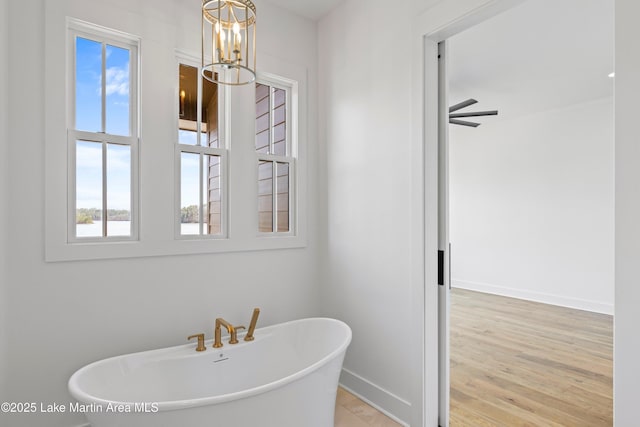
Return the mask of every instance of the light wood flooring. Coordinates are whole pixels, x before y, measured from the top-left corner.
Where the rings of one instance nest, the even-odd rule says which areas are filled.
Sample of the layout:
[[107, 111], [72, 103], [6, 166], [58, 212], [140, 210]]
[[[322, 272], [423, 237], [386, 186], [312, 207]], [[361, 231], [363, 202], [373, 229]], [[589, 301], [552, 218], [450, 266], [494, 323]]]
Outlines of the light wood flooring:
[[612, 426], [613, 401], [612, 396], [612, 316], [457, 289], [453, 289], [451, 301], [451, 427], [580, 426]]
[[335, 427], [400, 427], [402, 426], [374, 408], [340, 387], [337, 394], [335, 418]]

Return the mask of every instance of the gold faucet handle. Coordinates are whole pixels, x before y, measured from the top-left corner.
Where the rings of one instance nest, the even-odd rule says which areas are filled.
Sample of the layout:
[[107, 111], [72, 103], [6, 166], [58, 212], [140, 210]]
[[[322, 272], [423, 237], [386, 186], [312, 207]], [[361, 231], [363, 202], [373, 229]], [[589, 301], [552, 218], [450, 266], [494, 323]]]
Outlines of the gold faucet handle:
[[247, 330], [245, 326], [236, 326], [231, 334], [230, 341], [229, 339], [229, 344], [238, 344], [237, 335], [238, 330], [243, 329]]
[[199, 334], [191, 335], [186, 339], [190, 340], [194, 338], [197, 338], [198, 342], [197, 344], [196, 351], [200, 352], [201, 351], [205, 351], [206, 349], [205, 344], [204, 346], [205, 336], [204, 332]]
[[254, 335], [253, 337], [254, 332], [260, 312], [260, 308], [255, 308], [253, 312], [252, 317], [250, 323], [249, 329], [244, 339], [246, 341], [250, 341], [254, 340]]

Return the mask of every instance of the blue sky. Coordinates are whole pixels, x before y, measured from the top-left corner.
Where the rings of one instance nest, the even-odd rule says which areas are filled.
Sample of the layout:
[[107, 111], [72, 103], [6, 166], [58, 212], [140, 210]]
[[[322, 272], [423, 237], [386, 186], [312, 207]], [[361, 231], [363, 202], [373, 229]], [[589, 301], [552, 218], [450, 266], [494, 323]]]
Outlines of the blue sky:
[[78, 37], [76, 43], [76, 129], [94, 132], [106, 131], [107, 133], [126, 136], [130, 135], [129, 124], [129, 100], [130, 78], [129, 74], [130, 54], [129, 50], [109, 45], [105, 46], [106, 68], [105, 72], [106, 76], [106, 129], [102, 129], [101, 118], [102, 110], [102, 43]]
[[[78, 37], [76, 41], [76, 129], [94, 132], [105, 131], [110, 134], [130, 136], [129, 123], [129, 81], [130, 50], [105, 44], [106, 72], [106, 87], [103, 95], [102, 76], [103, 47], [102, 43]], [[88, 142], [77, 142], [76, 147], [77, 174], [76, 199], [78, 208], [102, 208], [102, 149], [100, 144]], [[129, 147], [110, 144], [107, 147], [107, 207], [111, 209], [130, 209], [130, 201], [131, 155]], [[106, 121], [106, 129], [102, 129], [102, 99], [105, 95]]]
[[200, 159], [198, 154], [188, 153], [182, 153], [181, 158], [181, 205], [182, 207], [199, 204], [199, 196], [198, 192], [200, 187], [199, 183], [200, 179]]
[[[102, 80], [103, 43], [77, 36], [76, 41], [76, 99], [75, 128], [79, 130], [129, 136], [129, 132], [130, 50], [108, 45], [104, 46], [106, 59], [105, 70], [106, 79], [105, 86], [106, 129], [102, 129], [102, 99], [103, 95]], [[102, 149], [100, 144], [80, 141], [76, 145], [76, 204], [78, 208], [102, 208]], [[109, 209], [130, 209], [130, 147], [109, 144], [107, 151], [107, 205]], [[182, 165], [181, 206], [198, 205], [200, 188], [199, 177], [199, 163], [197, 157], [183, 156]], [[195, 145], [195, 132], [181, 132], [180, 143]]]

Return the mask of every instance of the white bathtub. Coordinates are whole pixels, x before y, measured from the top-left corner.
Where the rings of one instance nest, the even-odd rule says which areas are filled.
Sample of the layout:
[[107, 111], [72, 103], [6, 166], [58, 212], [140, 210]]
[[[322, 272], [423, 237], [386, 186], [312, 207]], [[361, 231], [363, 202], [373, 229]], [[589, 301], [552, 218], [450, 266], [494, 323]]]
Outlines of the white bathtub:
[[109, 358], [85, 366], [72, 375], [69, 381], [69, 392], [79, 402], [73, 410], [83, 410], [92, 427], [185, 427], [192, 426], [247, 427], [334, 427], [334, 409], [338, 379], [346, 350], [351, 340], [351, 329], [344, 323], [334, 319], [312, 318], [289, 322], [255, 330], [255, 341], [229, 345], [227, 337], [223, 338], [224, 347], [217, 349], [212, 348], [212, 341], [207, 341], [207, 351], [195, 352], [195, 344], [190, 344]]

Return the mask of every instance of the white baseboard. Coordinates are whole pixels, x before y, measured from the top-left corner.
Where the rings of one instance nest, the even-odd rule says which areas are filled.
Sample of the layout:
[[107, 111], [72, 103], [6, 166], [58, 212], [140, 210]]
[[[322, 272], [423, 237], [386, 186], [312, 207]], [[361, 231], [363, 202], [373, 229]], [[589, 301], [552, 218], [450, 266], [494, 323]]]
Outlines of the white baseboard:
[[452, 287], [492, 294], [521, 299], [549, 304], [604, 314], [614, 315], [614, 305], [610, 304], [576, 298], [572, 298], [555, 295], [505, 287], [482, 283], [456, 279], [451, 280]]
[[406, 420], [410, 419], [411, 413], [411, 404], [405, 400], [382, 388], [347, 369], [343, 368], [340, 378], [340, 384], [343, 388], [405, 427], [410, 427]]

